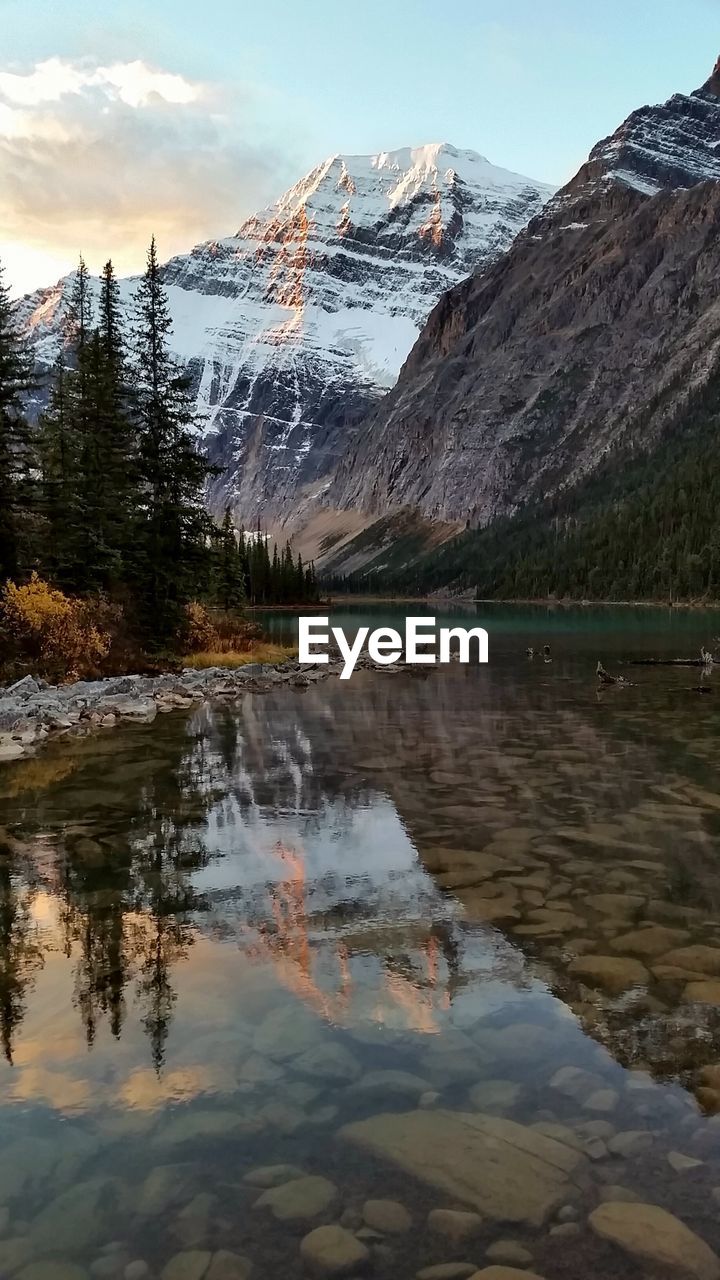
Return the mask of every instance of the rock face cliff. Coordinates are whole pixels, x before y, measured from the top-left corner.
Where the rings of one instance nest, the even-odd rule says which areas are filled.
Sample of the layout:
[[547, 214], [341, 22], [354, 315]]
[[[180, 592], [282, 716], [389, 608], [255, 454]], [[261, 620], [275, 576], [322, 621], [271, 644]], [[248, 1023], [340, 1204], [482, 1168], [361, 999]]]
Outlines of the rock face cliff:
[[[478, 154], [444, 144], [357, 157], [335, 155], [316, 168], [271, 207], [246, 221], [235, 236], [201, 245], [188, 254], [169, 261], [163, 270], [174, 326], [172, 341], [176, 356], [191, 371], [209, 459], [224, 469], [210, 491], [211, 505], [218, 511], [229, 502], [244, 523], [287, 518], [303, 493], [320, 489], [355, 426], [394, 383], [401, 365], [435, 302], [447, 288], [502, 253], [552, 193], [552, 188], [494, 166]], [[49, 369], [59, 354], [72, 282], [72, 276], [21, 301], [18, 311], [40, 372]], [[136, 280], [121, 281], [122, 299], [129, 309]]]
[[368, 420], [325, 497], [329, 505], [383, 515], [409, 505], [431, 519], [485, 524], [581, 479], [621, 443], [646, 448], [693, 389], [701, 386], [720, 353], [720, 298], [716, 285], [720, 254], [720, 63], [708, 82], [693, 94], [673, 96], [665, 105], [635, 111], [613, 136], [599, 143], [577, 175], [521, 233], [507, 254], [446, 293], [436, 306], [404, 366], [397, 385]]

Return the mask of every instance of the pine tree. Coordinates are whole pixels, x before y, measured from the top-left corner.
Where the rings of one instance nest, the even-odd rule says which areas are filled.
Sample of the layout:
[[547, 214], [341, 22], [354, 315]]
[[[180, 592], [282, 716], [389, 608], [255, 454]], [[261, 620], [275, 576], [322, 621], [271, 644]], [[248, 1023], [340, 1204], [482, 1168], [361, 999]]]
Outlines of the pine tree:
[[110, 260], [103, 269], [99, 308], [99, 324], [87, 344], [85, 393], [88, 403], [86, 464], [83, 474], [86, 496], [85, 505], [89, 529], [86, 583], [111, 588], [122, 576], [132, 537], [134, 498], [137, 480], [135, 458], [135, 433], [130, 414], [120, 313], [119, 291]]
[[147, 640], [159, 648], [182, 630], [184, 604], [201, 589], [207, 569], [207, 547], [211, 528], [202, 503], [205, 480], [212, 470], [197, 449], [191, 430], [194, 420], [187, 379], [178, 370], [168, 350], [171, 322], [167, 297], [161, 281], [154, 237], [148, 253], [146, 272], [137, 291], [135, 339], [136, 405], [139, 439], [139, 464], [141, 488], [140, 515], [136, 539], [136, 570], [141, 596], [141, 615]]
[[41, 418], [40, 451], [42, 463], [42, 508], [46, 519], [43, 564], [66, 590], [81, 591], [96, 584], [92, 567], [94, 560], [94, 490], [96, 479], [94, 462], [93, 417], [91, 398], [92, 346], [91, 340], [92, 302], [88, 270], [81, 255], [73, 284], [64, 330], [66, 363], [59, 363], [49, 409]]
[[229, 507], [227, 506], [222, 524], [217, 534], [217, 565], [215, 594], [218, 602], [225, 610], [242, 608], [246, 599], [244, 554], [240, 547]]
[[61, 360], [55, 367], [53, 388], [48, 409], [41, 417], [39, 425], [39, 449], [41, 502], [40, 508], [44, 521], [41, 545], [41, 562], [44, 573], [53, 581], [66, 582], [71, 574], [71, 543], [67, 533], [74, 525], [75, 486], [77, 472], [76, 443], [71, 417], [69, 375]]
[[4, 286], [0, 267], [0, 582], [15, 576], [26, 566], [28, 557], [22, 553], [23, 530], [28, 525], [32, 503], [32, 436], [23, 412], [22, 397], [29, 385], [29, 366], [21, 347], [15, 326], [8, 289]]

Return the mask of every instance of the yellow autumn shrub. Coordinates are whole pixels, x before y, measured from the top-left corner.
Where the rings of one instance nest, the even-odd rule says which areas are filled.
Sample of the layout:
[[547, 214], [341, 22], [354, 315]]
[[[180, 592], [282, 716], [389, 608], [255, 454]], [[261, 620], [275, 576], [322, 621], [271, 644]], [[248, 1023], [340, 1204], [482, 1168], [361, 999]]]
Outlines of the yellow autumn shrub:
[[57, 677], [74, 677], [95, 667], [109, 652], [110, 636], [93, 622], [87, 602], [66, 595], [33, 572], [29, 582], [20, 585], [8, 580], [0, 598], [0, 612], [5, 629], [14, 642], [20, 655], [34, 665], [37, 673]]
[[217, 631], [207, 610], [200, 603], [193, 601], [185, 606], [186, 622], [186, 645], [189, 653], [195, 653], [211, 650], [217, 647], [219, 638]]

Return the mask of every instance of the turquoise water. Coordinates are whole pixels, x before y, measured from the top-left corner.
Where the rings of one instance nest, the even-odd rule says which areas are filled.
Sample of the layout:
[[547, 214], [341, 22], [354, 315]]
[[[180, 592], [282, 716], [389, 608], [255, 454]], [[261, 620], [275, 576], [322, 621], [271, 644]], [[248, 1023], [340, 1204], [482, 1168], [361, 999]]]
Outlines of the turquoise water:
[[[524, 609], [496, 606], [436, 615], [486, 625], [491, 638], [488, 667], [363, 674], [302, 689], [283, 687], [79, 740], [64, 739], [0, 772], [0, 1133], [0, 1273], [32, 1280], [120, 1277], [133, 1262], [168, 1280], [237, 1280], [244, 1275], [301, 1277], [328, 1266], [400, 1280], [434, 1264], [518, 1262], [544, 1278], [661, 1275], [652, 1261], [601, 1234], [598, 1206], [639, 1200], [664, 1208], [718, 1254], [720, 1027], [720, 806], [716, 677], [693, 669], [620, 666], [631, 657], [693, 654], [720, 630], [717, 614], [685, 611]], [[332, 624], [397, 624], [402, 608], [340, 609]], [[332, 1259], [318, 1262], [306, 1237], [328, 1223], [342, 1226]], [[629, 687], [597, 690], [596, 660], [633, 681]], [[276, 613], [269, 624], [279, 638], [292, 632], [293, 618]], [[477, 1220], [437, 1218], [446, 1209], [477, 1215]], [[549, 642], [552, 661], [525, 655]]]

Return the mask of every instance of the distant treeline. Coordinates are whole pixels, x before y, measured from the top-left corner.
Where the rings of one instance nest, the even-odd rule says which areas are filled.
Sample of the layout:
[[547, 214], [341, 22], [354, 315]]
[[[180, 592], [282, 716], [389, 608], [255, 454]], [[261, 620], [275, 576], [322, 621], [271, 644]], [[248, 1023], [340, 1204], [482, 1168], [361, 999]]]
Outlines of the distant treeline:
[[85, 263], [80, 260], [65, 325], [63, 351], [54, 370], [48, 408], [33, 425], [23, 410], [32, 385], [30, 361], [17, 333], [10, 297], [0, 281], [0, 580], [26, 581], [34, 571], [50, 584], [81, 598], [96, 594], [120, 602], [145, 647], [163, 648], [181, 638], [189, 600], [239, 608], [247, 599], [266, 604], [313, 601], [317, 594], [313, 568], [293, 559], [289, 547], [271, 552], [264, 537], [247, 538], [234, 528], [229, 510], [219, 527], [207, 513], [204, 502], [206, 480], [213, 470], [201, 453], [188, 378], [178, 368], [169, 351], [170, 314], [153, 240], [136, 294], [133, 319], [124, 332], [118, 289], [111, 261], [103, 269], [97, 308]]

